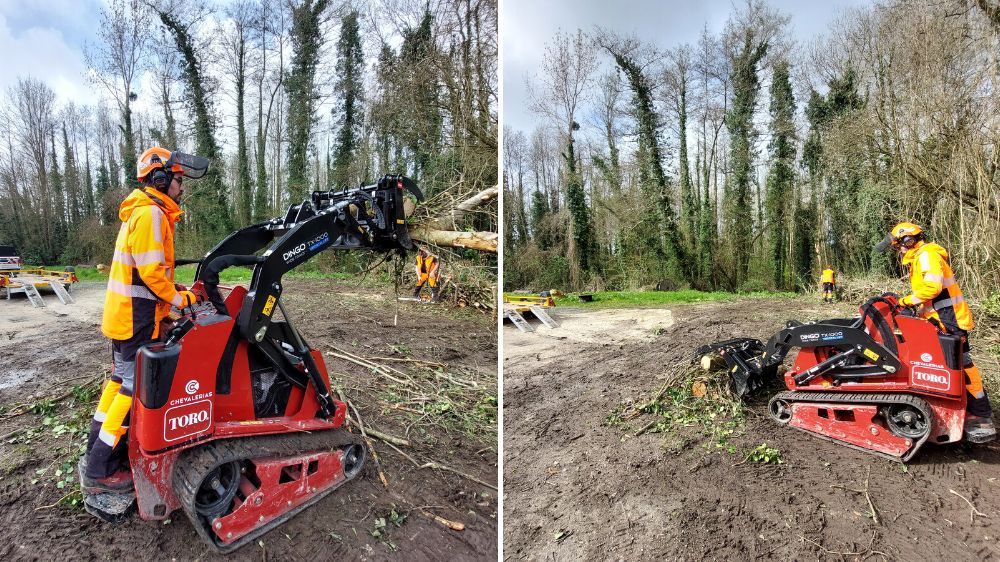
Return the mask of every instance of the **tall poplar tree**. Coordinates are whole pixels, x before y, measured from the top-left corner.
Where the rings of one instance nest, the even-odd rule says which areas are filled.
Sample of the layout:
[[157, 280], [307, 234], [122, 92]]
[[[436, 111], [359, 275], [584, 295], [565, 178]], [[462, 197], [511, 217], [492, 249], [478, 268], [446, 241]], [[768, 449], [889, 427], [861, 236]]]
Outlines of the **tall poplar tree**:
[[352, 182], [357, 174], [357, 170], [352, 171], [355, 154], [361, 137], [363, 78], [364, 62], [357, 11], [352, 10], [343, 20], [339, 39], [337, 45], [337, 76], [336, 93], [338, 97], [338, 106], [334, 111], [338, 129], [334, 149], [332, 176], [329, 181], [334, 186], [344, 186]]

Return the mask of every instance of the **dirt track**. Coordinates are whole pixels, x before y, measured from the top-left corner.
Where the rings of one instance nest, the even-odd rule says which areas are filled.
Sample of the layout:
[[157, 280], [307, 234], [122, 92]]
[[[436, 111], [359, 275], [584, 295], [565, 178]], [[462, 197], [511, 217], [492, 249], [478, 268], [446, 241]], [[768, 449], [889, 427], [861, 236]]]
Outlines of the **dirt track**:
[[[695, 346], [742, 335], [766, 339], [791, 318], [804, 320], [852, 314], [854, 307], [843, 304], [824, 306], [808, 298], [686, 305], [639, 311], [608, 311], [599, 313], [604, 338], [574, 336], [573, 326], [592, 326], [593, 312], [556, 311], [563, 327], [524, 335], [509, 326], [504, 328], [505, 511], [504, 552], [506, 559], [570, 560], [581, 559], [931, 559], [966, 560], [1000, 558], [1000, 449], [996, 444], [972, 449], [964, 446], [927, 447], [906, 467], [779, 427], [766, 417], [763, 404], [756, 404], [743, 431], [730, 439], [736, 454], [717, 448], [705, 432], [694, 427], [667, 434], [641, 434], [604, 424], [615, 405], [655, 394], [667, 372], [689, 361]], [[763, 443], [781, 450], [782, 466], [740, 462], [747, 451]], [[871, 520], [865, 495], [831, 485], [861, 490], [866, 480], [881, 523]], [[636, 322], [638, 317], [661, 320], [660, 329]], [[984, 516], [972, 516], [970, 506], [956, 493], [966, 497]]]
[[[46, 309], [34, 309], [22, 297], [11, 302], [0, 300], [0, 436], [0, 559], [56, 559], [201, 560], [221, 558], [211, 555], [182, 513], [175, 513], [169, 525], [135, 519], [116, 527], [102, 523], [76, 507], [52, 506], [76, 485], [57, 490], [54, 474], [68, 459], [74, 461], [83, 438], [78, 435], [52, 433], [53, 426], [87, 418], [94, 404], [67, 396], [48, 414], [5, 415], [13, 406], [67, 393], [71, 387], [108, 372], [109, 345], [98, 329], [103, 298], [102, 283], [81, 283], [76, 290], [77, 305], [63, 306], [49, 293]], [[262, 538], [263, 546], [252, 544], [223, 559], [228, 560], [405, 559], [494, 560], [497, 555], [497, 496], [494, 490], [448, 472], [417, 468], [378, 440], [375, 445], [390, 486], [384, 489], [371, 465], [359, 481], [354, 481]], [[328, 343], [360, 355], [387, 356], [402, 348], [415, 358], [441, 362], [478, 376], [487, 389], [496, 382], [496, 330], [492, 319], [475, 312], [409, 304], [399, 306], [399, 326], [393, 327], [395, 305], [391, 289], [357, 287], [320, 280], [286, 279], [285, 299], [293, 318], [311, 344], [323, 351]], [[374, 380], [373, 374], [329, 355], [326, 359], [334, 384], [340, 384], [368, 424], [396, 436], [408, 435], [415, 445], [406, 452], [421, 462], [438, 461], [487, 482], [496, 482], [496, 435], [475, 439], [444, 425], [420, 423], [384, 407], [384, 383]], [[450, 531], [418, 509], [467, 525], [463, 532]], [[380, 517], [388, 523], [378, 539], [372, 534]], [[392, 510], [407, 516], [396, 525], [392, 520]], [[30, 433], [10, 434], [22, 428], [32, 428]]]

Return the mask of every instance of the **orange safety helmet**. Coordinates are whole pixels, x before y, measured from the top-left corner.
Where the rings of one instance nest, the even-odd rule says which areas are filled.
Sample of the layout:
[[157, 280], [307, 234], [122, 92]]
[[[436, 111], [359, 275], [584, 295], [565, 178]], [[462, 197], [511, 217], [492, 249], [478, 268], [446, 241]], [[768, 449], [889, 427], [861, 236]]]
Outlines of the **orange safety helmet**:
[[[149, 174], [154, 170], [163, 168], [165, 162], [171, 160], [172, 153], [168, 150], [161, 147], [156, 146], [148, 149], [142, 153], [137, 162], [137, 181], [144, 182]], [[184, 171], [180, 164], [176, 163], [172, 163], [169, 172], [176, 173], [181, 173]]]
[[924, 233], [920, 226], [914, 223], [908, 222], [901, 222], [894, 226], [881, 242], [876, 245], [877, 250], [884, 252], [888, 248], [898, 249], [902, 243], [905, 248], [911, 245], [907, 239], [920, 240], [924, 238]]

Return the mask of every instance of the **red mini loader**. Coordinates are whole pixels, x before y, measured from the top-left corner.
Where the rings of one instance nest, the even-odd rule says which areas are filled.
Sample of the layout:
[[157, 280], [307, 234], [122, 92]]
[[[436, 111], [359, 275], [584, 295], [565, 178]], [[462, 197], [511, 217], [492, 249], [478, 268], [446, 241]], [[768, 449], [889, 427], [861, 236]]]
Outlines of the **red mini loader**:
[[[119, 522], [136, 510], [143, 520], [163, 520], [182, 508], [202, 537], [219, 552], [230, 552], [284, 522], [362, 472], [366, 455], [363, 442], [343, 428], [348, 406], [330, 396], [330, 382], [321, 354], [309, 346], [294, 327], [281, 301], [282, 275], [325, 249], [364, 249], [402, 252], [411, 247], [403, 214], [403, 189], [423, 199], [412, 180], [399, 176], [386, 176], [375, 185], [340, 191], [314, 192], [311, 199], [290, 207], [287, 215], [234, 232], [200, 261], [193, 290], [209, 300], [173, 315], [162, 327], [163, 341], [144, 346], [137, 354], [137, 375], [127, 450], [135, 491], [117, 494], [84, 488], [86, 510], [108, 521]], [[219, 290], [219, 272], [235, 264], [254, 267], [250, 286]]]
[[966, 406], [966, 396], [960, 339], [940, 332], [931, 322], [908, 314], [893, 294], [884, 294], [863, 304], [858, 318], [824, 320], [807, 324], [791, 321], [765, 345], [757, 339], [740, 338], [703, 346], [696, 351], [697, 358], [712, 352], [720, 353], [729, 367], [732, 391], [741, 398], [776, 379], [778, 367], [792, 348], [800, 348], [791, 367], [782, 377], [787, 391], [778, 393], [769, 400], [769, 413], [777, 422], [844, 445], [904, 462], [912, 458], [926, 442], [941, 444], [962, 441]]

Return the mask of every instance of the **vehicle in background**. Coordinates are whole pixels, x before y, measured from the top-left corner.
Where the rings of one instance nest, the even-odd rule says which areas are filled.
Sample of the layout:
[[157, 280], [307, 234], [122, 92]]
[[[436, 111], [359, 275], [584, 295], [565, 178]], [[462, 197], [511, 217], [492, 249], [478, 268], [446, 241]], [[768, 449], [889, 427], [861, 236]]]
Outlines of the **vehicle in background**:
[[23, 267], [23, 262], [18, 252], [14, 246], [10, 246], [0, 245], [0, 270], [19, 270]]

